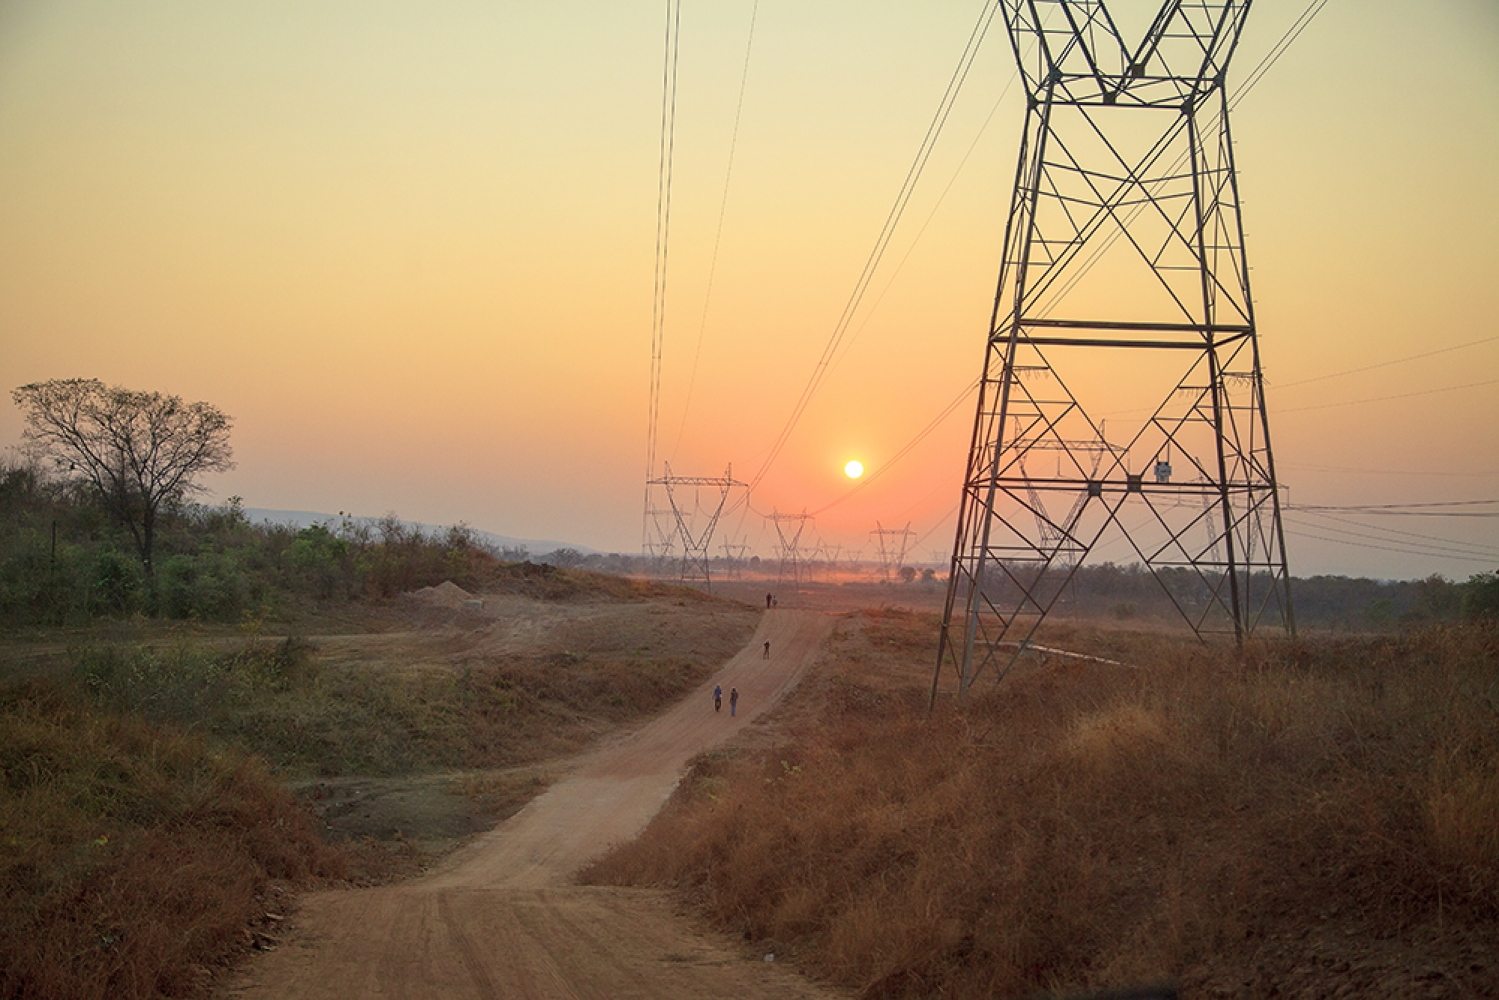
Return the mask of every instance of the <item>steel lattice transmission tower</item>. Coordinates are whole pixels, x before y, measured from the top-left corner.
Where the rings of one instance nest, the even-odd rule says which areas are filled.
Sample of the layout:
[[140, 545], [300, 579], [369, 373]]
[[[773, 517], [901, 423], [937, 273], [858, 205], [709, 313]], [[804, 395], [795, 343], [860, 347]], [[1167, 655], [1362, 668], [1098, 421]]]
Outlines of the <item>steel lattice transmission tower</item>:
[[878, 520], [876, 529], [868, 533], [876, 542], [880, 563], [882, 583], [890, 584], [904, 565], [908, 544], [917, 534], [910, 529], [909, 521], [903, 528], [885, 529]]
[[[680, 539], [683, 551], [680, 569], [680, 581], [684, 586], [700, 582], [711, 590], [711, 547], [712, 537], [732, 489], [746, 484], [733, 479], [731, 464], [722, 477], [673, 476], [669, 463], [663, 463], [664, 474], [661, 478], [649, 481], [648, 486], [662, 486], [666, 494], [675, 530], [673, 536], [657, 527], [657, 537]], [[685, 487], [692, 490], [691, 502], [678, 493]], [[670, 555], [670, 541], [663, 545], [662, 559]]]
[[954, 548], [932, 697], [948, 668], [956, 673], [960, 698], [987, 668], [1002, 677], [1087, 556], [1107, 544], [1110, 558], [1142, 562], [1199, 636], [1226, 633], [1240, 640], [1259, 627], [1295, 629], [1229, 126], [1224, 78], [1251, 3], [1165, 1], [1139, 44], [1129, 48], [1102, 0], [1001, 0], [1008, 32], [1027, 94], [1026, 116]]
[[730, 579], [741, 579], [741, 568], [745, 563], [750, 544], [742, 542], [732, 543], [726, 539], [721, 544], [726, 572], [726, 577]]
[[783, 514], [773, 509], [772, 513], [765, 518], [774, 525], [777, 533], [779, 564], [777, 586], [781, 585], [789, 576], [794, 592], [799, 593], [801, 585], [808, 580], [809, 569], [801, 544], [802, 533], [814, 517], [804, 511], [799, 514]]

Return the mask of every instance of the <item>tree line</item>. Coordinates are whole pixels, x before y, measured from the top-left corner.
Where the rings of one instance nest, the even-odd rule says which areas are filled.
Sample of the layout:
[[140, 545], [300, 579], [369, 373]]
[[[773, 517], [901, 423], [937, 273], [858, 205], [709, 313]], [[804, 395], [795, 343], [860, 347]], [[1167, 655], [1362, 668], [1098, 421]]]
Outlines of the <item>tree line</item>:
[[447, 580], [471, 587], [498, 576], [545, 577], [551, 570], [522, 562], [512, 568], [463, 524], [429, 534], [390, 515], [374, 523], [350, 518], [304, 528], [248, 522], [237, 497], [219, 508], [198, 504], [204, 474], [232, 469], [231, 418], [213, 405], [156, 392], [139, 392], [87, 378], [27, 384], [11, 392], [26, 421], [20, 457], [0, 461], [0, 622], [10, 626], [74, 624], [103, 616], [141, 615], [227, 621], [249, 614], [277, 614], [300, 601], [343, 601], [363, 597], [385, 597]]
[[464, 525], [427, 533], [390, 515], [373, 523], [348, 519], [301, 528], [273, 523], [251, 524], [236, 497], [221, 507], [187, 503], [165, 505], [157, 514], [150, 565], [140, 558], [135, 535], [86, 490], [31, 463], [0, 460], [0, 624], [10, 627], [73, 625], [104, 617], [144, 616], [236, 622], [248, 615], [283, 616], [305, 603], [324, 604], [391, 596], [447, 580], [473, 588], [512, 571]]
[[[198, 505], [202, 475], [234, 467], [229, 438], [233, 420], [213, 405], [155, 392], [139, 392], [86, 378], [33, 383], [13, 390], [12, 397], [26, 419], [21, 458], [0, 461], [0, 625], [62, 625], [104, 616], [147, 615], [229, 621], [248, 613], [277, 613], [299, 600], [344, 601], [361, 597], [382, 598], [449, 579], [467, 588], [502, 579], [529, 581], [533, 589], [556, 570], [584, 569], [619, 575], [672, 576], [676, 562], [617, 554], [587, 554], [565, 547], [544, 557], [549, 566], [533, 565], [525, 548], [490, 550], [462, 524], [429, 534], [390, 515], [376, 522], [348, 518], [300, 529], [276, 524], [250, 525], [236, 497], [220, 508]], [[1295, 579], [1291, 587], [1298, 619], [1307, 626], [1362, 628], [1499, 616], [1499, 573], [1478, 573], [1462, 584], [1435, 575], [1419, 581], [1385, 581], [1329, 576]], [[1195, 573], [1101, 563], [1077, 568], [1055, 608], [1064, 614], [1176, 617], [1175, 607], [1198, 608], [1212, 599]], [[917, 569], [906, 565], [898, 576], [907, 587], [917, 582]], [[929, 567], [920, 575], [922, 587], [939, 583]], [[713, 566], [727, 577], [735, 567], [716, 558]], [[759, 558], [741, 564], [754, 574]]]

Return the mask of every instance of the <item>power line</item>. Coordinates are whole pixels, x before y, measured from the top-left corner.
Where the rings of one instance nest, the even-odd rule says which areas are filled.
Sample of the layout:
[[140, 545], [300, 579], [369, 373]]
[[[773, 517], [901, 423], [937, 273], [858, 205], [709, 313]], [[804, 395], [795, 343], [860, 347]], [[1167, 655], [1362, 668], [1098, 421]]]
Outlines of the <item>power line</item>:
[[1499, 510], [1475, 510], [1469, 509], [1455, 510], [1447, 508], [1469, 508], [1496, 505], [1499, 501], [1453, 501], [1443, 502], [1385, 505], [1365, 505], [1333, 506], [1325, 505], [1288, 507], [1284, 509], [1295, 512], [1307, 512], [1330, 511], [1385, 516], [1430, 517], [1499, 518]]
[[[1482, 381], [1389, 395], [1287, 408], [1277, 408], [1276, 412], [1281, 414], [1295, 412], [1302, 412], [1402, 399], [1449, 392], [1492, 385], [1499, 383], [1499, 378]], [[1110, 411], [1115, 414], [1143, 412], [1143, 409]], [[1353, 374], [1350, 372], [1338, 374]], [[1329, 378], [1336, 376], [1323, 376]], [[1394, 364], [1399, 362], [1388, 362]]]
[[755, 0], [751, 15], [744, 61], [725, 178], [700, 323], [679, 431], [673, 447], [673, 457], [679, 447], [687, 424], [706, 327], [725, 217], [744, 99], [759, 1]]
[[650, 379], [648, 409], [646, 480], [643, 508], [643, 543], [649, 545], [650, 481], [654, 476], [659, 420], [660, 391], [664, 342], [671, 193], [674, 152], [674, 141], [681, 0], [667, 0], [664, 49], [662, 115], [658, 180], [658, 202], [652, 318]]
[[979, 142], [1018, 76], [1018, 69], [1012, 73], [953, 174], [937, 199], [927, 217], [875, 301], [865, 313], [859, 327], [843, 346], [842, 352], [831, 364], [830, 373], [848, 356], [854, 343], [879, 307], [927, 230], [951, 189], [962, 172]]
[[1431, 502], [1418, 502], [1402, 504], [1355, 505], [1348, 506], [1320, 505], [1307, 505], [1287, 506], [1286, 510], [1301, 511], [1404, 511], [1416, 508], [1432, 508], [1486, 506], [1499, 505], [1499, 499], [1472, 500]]
[[1367, 530], [1359, 531], [1323, 524], [1309, 524], [1305, 522], [1292, 520], [1292, 523], [1299, 524], [1303, 527], [1350, 537], [1365, 541], [1375, 542], [1403, 547], [1414, 553], [1445, 557], [1454, 556], [1464, 556], [1483, 557], [1489, 559], [1499, 559], [1499, 554], [1458, 545], [1446, 545], [1388, 537]]
[[[828, 347], [814, 369], [813, 375], [796, 406], [790, 419], [765, 460], [760, 471], [751, 481], [751, 491], [758, 484], [779, 453], [799, 417], [824, 376], [842, 357], [846, 357], [847, 350], [829, 365], [827, 361], [830, 351], [835, 353], [850, 319], [851, 311], [847, 305]], [[1231, 107], [1236, 106], [1259, 81], [1307, 27], [1329, 0], [1313, 0], [1282, 36], [1251, 73], [1246, 83], [1234, 96]], [[901, 191], [876, 244], [876, 248], [871, 252], [870, 259], [876, 267], [893, 230], [892, 219], [897, 221], [914, 186], [914, 182], [930, 153], [930, 143], [925, 139], [923, 145]], [[966, 389], [958, 399], [946, 406], [931, 423], [877, 472], [868, 477], [857, 486], [818, 510], [818, 514], [842, 502], [861, 490], [907, 453], [941, 423], [957, 404], [969, 396], [976, 387], [975, 383]], [[974, 30], [953, 77], [960, 88], [972, 60], [970, 50], [976, 51], [975, 35], [980, 41], [995, 11], [990, 10], [987, 1]], [[935, 206], [915, 239], [872, 308], [878, 307], [930, 222], [936, 211]], [[954, 99], [956, 95], [950, 80], [949, 90], [945, 93], [937, 114], [928, 130], [928, 139], [934, 142], [933, 126], [940, 132], [940, 123], [945, 122], [946, 114], [943, 104], [950, 110], [949, 93]], [[855, 310], [872, 275], [871, 262], [866, 262], [865, 272], [861, 274], [860, 280], [850, 301]], [[999, 105], [998, 100], [989, 114], [959, 166], [958, 173], [962, 170], [983, 132]], [[957, 177], [956, 171], [938, 201], [938, 208]], [[1012, 74], [1000, 96], [1002, 100], [1016, 77]], [[1094, 260], [1090, 260], [1083, 268], [1084, 272], [1093, 265]], [[1059, 291], [1059, 297], [1065, 294], [1070, 286]]]
[[[1233, 111], [1326, 5], [1329, 0], [1313, 0], [1256, 67], [1251, 71], [1244, 84], [1228, 103], [1229, 110]], [[1078, 270], [1053, 292], [1039, 310], [1040, 315], [1048, 315], [1091, 270], [1122, 236], [1123, 226], [1109, 234], [1100, 245], [1094, 248]], [[1132, 222], [1148, 207], [1142, 202], [1129, 212], [1123, 220], [1125, 224]], [[1187, 160], [1188, 154], [1182, 153], [1165, 173], [1174, 175]], [[1213, 117], [1209, 127], [1216, 128], [1223, 115], [1219, 114]]]
[[1327, 3], [1329, 0], [1313, 0], [1266, 56], [1249, 75], [1244, 85], [1235, 95], [1230, 107], [1235, 107], [1247, 92], [1273, 67]]
[[945, 526], [947, 522], [953, 515], [957, 513], [961, 504], [961, 500], [958, 504], [954, 504], [942, 517], [938, 519], [928, 531], [919, 536], [911, 545], [918, 546], [927, 538], [941, 527]]
[[[1499, 559], [1499, 549], [1462, 540], [1433, 536], [1404, 530], [1364, 524], [1358, 521], [1323, 512], [1312, 512], [1310, 516], [1355, 527], [1367, 532], [1377, 532], [1381, 535], [1397, 535], [1417, 540], [1421, 543], [1438, 543], [1434, 547], [1449, 547], [1464, 553], [1488, 554]], [[1401, 539], [1389, 539], [1394, 542]], [[1341, 530], [1329, 528], [1327, 530]]]
[[970, 384], [957, 396], [924, 428], [910, 441], [878, 469], [862, 479], [857, 485], [823, 506], [812, 512], [813, 517], [843, 502], [862, 490], [904, 457], [942, 423], [954, 411], [977, 390], [980, 381], [976, 380]]
[[[1491, 559], [1483, 557], [1456, 555], [1447, 555], [1367, 542], [1350, 541], [1345, 539], [1333, 538], [1288, 528], [1287, 533], [1299, 537], [1362, 548], [1393, 552], [1400, 554], [1423, 556], [1431, 558], [1442, 558], [1479, 563], [1491, 563]], [[1291, 521], [1292, 526], [1297, 522]]]
[[752, 490], [759, 484], [778, 456], [813, 396], [825, 378], [832, 360], [858, 308], [909, 201], [975, 58], [979, 47], [998, 8], [997, 0], [986, 0], [901, 188], [829, 339], [785, 425], [777, 437], [761, 467], [749, 483]]
[[1370, 513], [1402, 516], [1437, 517], [1495, 518], [1499, 518], [1499, 511], [1491, 512], [1449, 512], [1427, 511], [1371, 511]]
[[1436, 394], [1492, 385], [1499, 383], [1499, 379], [1491, 379], [1483, 381], [1390, 395], [1307, 406], [1277, 409], [1278, 413], [1300, 412], [1408, 398]]
[[1469, 342], [1358, 368], [1277, 385], [1272, 383], [1269, 388], [1278, 389], [1285, 389], [1325, 380], [1356, 374], [1404, 363], [1488, 343], [1499, 340], [1499, 334]]
[[1277, 463], [1279, 467], [1306, 471], [1329, 472], [1366, 475], [1440, 477], [1477, 478], [1490, 478], [1499, 476], [1499, 470], [1470, 472], [1454, 471], [1428, 471], [1412, 469], [1394, 470], [1381, 470], [1323, 466], [1281, 461]]
[[[836, 361], [829, 360], [836, 353], [854, 313], [857, 309], [893, 232], [894, 224], [898, 222], [927, 158], [956, 95], [954, 84], [960, 89], [977, 48], [976, 38], [980, 42], [997, 8], [991, 9], [987, 0], [977, 22], [941, 103], [915, 160], [881, 233], [839, 321], [787, 423], [773, 445], [760, 470], [751, 480], [750, 491], [756, 487], [776, 459], [811, 397]], [[1235, 95], [1229, 107], [1235, 107], [1277, 62], [1328, 2], [1328, 0], [1313, 0], [1282, 36], [1251, 73], [1243, 87]], [[878, 471], [865, 479], [857, 486], [818, 510], [819, 513], [839, 504], [864, 488], [906, 454], [940, 424], [961, 401], [969, 396], [978, 383], [973, 383], [957, 399], [950, 403], [909, 443]], [[922, 235], [919, 233], [896, 269], [897, 275]], [[886, 285], [875, 305], [879, 305], [894, 279], [892, 274], [891, 282]], [[964, 164], [978, 142], [977, 136], [964, 158]], [[1084, 272], [1096, 261], [1096, 253], [1092, 259], [1084, 264]], [[956, 178], [956, 173], [943, 192], [943, 198]], [[751, 510], [747, 493], [742, 502]], [[930, 214], [922, 228], [922, 234], [931, 220]], [[1067, 288], [1062, 288], [1058, 295], [1065, 295]], [[986, 117], [984, 128], [989, 123]]]

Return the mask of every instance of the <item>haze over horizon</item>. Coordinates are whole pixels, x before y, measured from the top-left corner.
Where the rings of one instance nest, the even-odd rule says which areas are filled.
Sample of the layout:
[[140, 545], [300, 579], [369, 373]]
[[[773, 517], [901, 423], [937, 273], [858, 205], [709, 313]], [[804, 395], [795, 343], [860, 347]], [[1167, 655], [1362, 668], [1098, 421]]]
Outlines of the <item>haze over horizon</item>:
[[[236, 470], [207, 480], [213, 501], [237, 494], [252, 508], [381, 514], [629, 553], [640, 549], [661, 97], [663, 15], [659, 2], [559, 6], [142, 2], [0, 2], [0, 379], [5, 387], [79, 376], [211, 402], [233, 416]], [[1278, 472], [1294, 506], [1361, 506], [1499, 499], [1499, 375], [1499, 9], [1481, 0], [1407, 4], [1329, 2], [1234, 112], [1233, 123]], [[843, 310], [982, 4], [740, 3], [684, 6], [659, 450], [677, 474], [750, 476], [768, 455]], [[754, 512], [821, 510], [814, 530], [829, 542], [871, 553], [870, 528], [912, 524], [920, 563], [949, 546], [973, 411], [966, 401], [896, 463], [897, 456], [979, 374], [1024, 108], [999, 24], [991, 29], [836, 364], [753, 497]], [[1292, 573], [1461, 578], [1499, 567], [1499, 518], [1293, 513], [1287, 524]], [[1258, 0], [1229, 75], [1232, 94], [1307, 6], [1298, 0]], [[742, 509], [721, 530], [770, 555], [775, 531]], [[1119, 0], [1110, 6], [1130, 36], [1157, 4]], [[0, 448], [20, 441], [20, 412], [0, 405]], [[877, 477], [852, 497], [842, 467], [854, 457]], [[1091, 556], [1130, 562], [1125, 548]]]

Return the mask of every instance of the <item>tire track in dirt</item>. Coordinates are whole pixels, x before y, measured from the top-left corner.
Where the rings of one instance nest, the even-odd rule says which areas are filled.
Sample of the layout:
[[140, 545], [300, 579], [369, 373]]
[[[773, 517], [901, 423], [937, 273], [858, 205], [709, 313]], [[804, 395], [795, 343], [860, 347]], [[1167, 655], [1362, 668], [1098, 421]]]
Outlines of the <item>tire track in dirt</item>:
[[[746, 960], [725, 942], [699, 931], [672, 912], [663, 894], [649, 891], [573, 885], [572, 874], [610, 846], [636, 836], [671, 795], [691, 757], [732, 737], [779, 701], [799, 680], [832, 630], [833, 618], [813, 612], [778, 610], [765, 614], [752, 641], [689, 697], [639, 729], [577, 760], [572, 772], [504, 823], [459, 850], [434, 874], [393, 887], [322, 892], [307, 897], [288, 943], [252, 963], [221, 995], [244, 999], [398, 997], [407, 1000], [491, 1000], [498, 997], [582, 1000], [593, 998], [757, 998], [784, 1000], [834, 997], [781, 965]], [[714, 712], [710, 693], [717, 683], [726, 691], [723, 711]], [[732, 686], [740, 690], [739, 713], [731, 717], [726, 694]], [[762, 657], [767, 640], [773, 655]]]
[[435, 893], [438, 913], [444, 928], [457, 947], [462, 963], [472, 980], [476, 993], [481, 1000], [499, 1000], [500, 995], [473, 945], [460, 922], [454, 919], [450, 903], [451, 891], [439, 891]]

